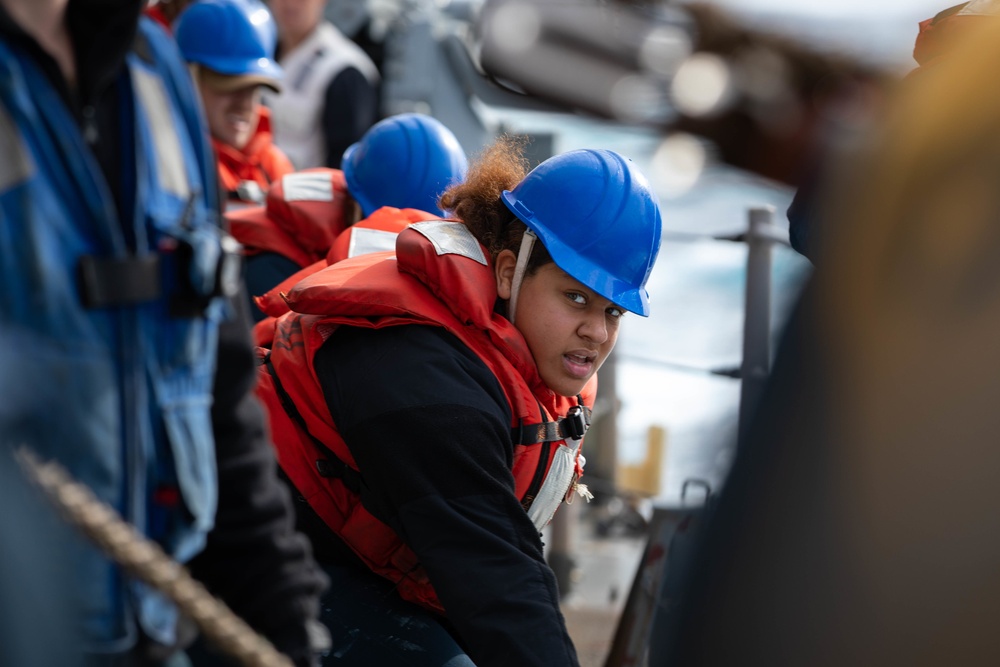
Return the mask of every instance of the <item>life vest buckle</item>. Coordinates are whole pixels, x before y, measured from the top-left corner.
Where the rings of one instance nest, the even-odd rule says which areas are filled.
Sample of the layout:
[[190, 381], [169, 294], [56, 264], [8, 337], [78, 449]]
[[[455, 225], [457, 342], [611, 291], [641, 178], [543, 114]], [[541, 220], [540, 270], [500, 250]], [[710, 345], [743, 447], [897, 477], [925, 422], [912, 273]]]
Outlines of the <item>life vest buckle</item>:
[[266, 194], [263, 188], [255, 181], [247, 180], [243, 180], [238, 183], [233, 193], [238, 200], [260, 206], [264, 204], [266, 199]]
[[584, 411], [583, 406], [577, 405], [569, 409], [566, 416], [560, 421], [561, 431], [566, 437], [576, 440], [581, 439], [585, 434], [589, 425]]

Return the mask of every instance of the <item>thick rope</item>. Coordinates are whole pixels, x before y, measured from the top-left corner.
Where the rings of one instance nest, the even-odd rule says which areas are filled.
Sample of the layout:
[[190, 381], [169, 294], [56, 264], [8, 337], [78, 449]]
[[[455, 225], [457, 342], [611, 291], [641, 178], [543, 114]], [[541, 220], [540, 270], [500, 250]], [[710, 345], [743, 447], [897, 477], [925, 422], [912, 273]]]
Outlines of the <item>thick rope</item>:
[[39, 486], [64, 517], [79, 529], [107, 555], [133, 576], [164, 594], [186, 615], [193, 619], [207, 639], [222, 651], [238, 660], [247, 667], [293, 667], [291, 660], [278, 652], [268, 640], [258, 634], [224, 604], [214, 597], [179, 564], [173, 560], [155, 543], [141, 535], [112, 509], [98, 499], [88, 487], [73, 480], [65, 469], [55, 462], [42, 463], [33, 452], [23, 447], [15, 452], [15, 457], [30, 479]]

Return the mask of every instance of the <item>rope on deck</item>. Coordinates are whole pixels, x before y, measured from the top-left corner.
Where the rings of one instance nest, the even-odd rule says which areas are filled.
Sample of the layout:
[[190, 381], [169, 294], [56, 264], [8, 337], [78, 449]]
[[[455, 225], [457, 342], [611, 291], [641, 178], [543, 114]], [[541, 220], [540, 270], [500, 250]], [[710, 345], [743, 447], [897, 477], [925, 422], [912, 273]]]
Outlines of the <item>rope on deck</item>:
[[140, 534], [111, 508], [99, 500], [87, 486], [75, 481], [62, 466], [54, 462], [43, 462], [29, 449], [22, 447], [15, 452], [15, 457], [30, 480], [40, 487], [66, 520], [78, 528], [107, 555], [133, 576], [162, 593], [197, 624], [207, 639], [223, 652], [237, 659], [247, 667], [294, 667], [290, 659], [278, 652], [268, 640], [257, 633], [222, 602], [213, 596], [178, 563], [172, 559], [155, 543]]

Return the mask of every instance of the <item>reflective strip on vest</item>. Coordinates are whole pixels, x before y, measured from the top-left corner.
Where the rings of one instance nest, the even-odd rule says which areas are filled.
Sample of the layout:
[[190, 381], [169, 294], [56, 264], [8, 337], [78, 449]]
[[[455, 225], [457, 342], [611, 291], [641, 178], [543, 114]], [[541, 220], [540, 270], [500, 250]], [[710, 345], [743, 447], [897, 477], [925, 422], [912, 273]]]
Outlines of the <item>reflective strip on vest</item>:
[[481, 246], [465, 225], [461, 223], [445, 221], [428, 221], [412, 224], [411, 228], [417, 231], [429, 240], [433, 245], [437, 255], [454, 254], [467, 257], [476, 261], [485, 266], [488, 264]]
[[299, 201], [311, 201], [330, 202], [334, 201], [334, 191], [331, 177], [328, 172], [307, 172], [288, 174], [282, 177], [283, 197], [286, 202]]
[[348, 258], [375, 252], [394, 250], [398, 233], [384, 230], [358, 227], [351, 227], [347, 254]]
[[3, 157], [0, 161], [0, 191], [6, 190], [12, 186], [28, 179], [36, 170], [35, 164], [27, 151], [22, 138], [10, 115], [5, 107], [0, 104], [0, 153]]
[[569, 491], [576, 469], [576, 463], [582, 444], [582, 440], [568, 440], [564, 444], [560, 444], [552, 459], [551, 464], [542, 485], [528, 510], [528, 515], [537, 530], [541, 531], [551, 520], [559, 506], [563, 501]]
[[191, 189], [185, 168], [183, 153], [177, 131], [176, 122], [171, 113], [171, 105], [162, 81], [158, 76], [134, 66], [131, 70], [137, 98], [142, 105], [150, 124], [152, 138], [155, 148], [158, 181], [163, 190], [184, 199], [190, 197]]

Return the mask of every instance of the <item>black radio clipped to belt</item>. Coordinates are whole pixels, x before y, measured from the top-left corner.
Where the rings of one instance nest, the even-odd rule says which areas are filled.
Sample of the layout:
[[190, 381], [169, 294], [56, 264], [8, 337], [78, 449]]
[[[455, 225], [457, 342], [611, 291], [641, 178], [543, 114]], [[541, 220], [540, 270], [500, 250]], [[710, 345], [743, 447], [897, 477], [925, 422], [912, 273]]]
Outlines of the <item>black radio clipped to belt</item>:
[[241, 277], [241, 245], [229, 235], [214, 229], [210, 233], [186, 234], [182, 238], [168, 237], [161, 242], [157, 251], [142, 256], [106, 257], [87, 255], [81, 257], [77, 268], [80, 296], [85, 307], [94, 309], [133, 306], [155, 301], [168, 294], [171, 317], [188, 318], [200, 316], [215, 297], [238, 294]]

